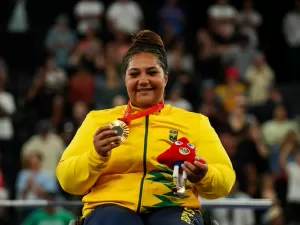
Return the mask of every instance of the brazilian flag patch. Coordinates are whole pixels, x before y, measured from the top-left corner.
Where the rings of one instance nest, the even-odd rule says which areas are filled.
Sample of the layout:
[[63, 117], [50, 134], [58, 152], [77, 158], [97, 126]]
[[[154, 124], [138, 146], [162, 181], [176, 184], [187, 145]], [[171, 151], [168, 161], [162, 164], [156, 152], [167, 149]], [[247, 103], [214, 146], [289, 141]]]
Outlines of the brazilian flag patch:
[[178, 131], [172, 130], [170, 130], [169, 136], [169, 140], [173, 142], [177, 141], [178, 135]]

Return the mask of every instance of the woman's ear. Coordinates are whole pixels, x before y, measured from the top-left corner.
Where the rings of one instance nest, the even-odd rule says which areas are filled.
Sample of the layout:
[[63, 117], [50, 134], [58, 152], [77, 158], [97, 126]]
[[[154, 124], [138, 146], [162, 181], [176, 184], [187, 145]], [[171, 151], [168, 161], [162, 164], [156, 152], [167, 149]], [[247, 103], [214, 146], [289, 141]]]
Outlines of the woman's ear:
[[167, 85], [168, 79], [168, 73], [166, 73], [164, 77], [165, 81], [165, 87]]

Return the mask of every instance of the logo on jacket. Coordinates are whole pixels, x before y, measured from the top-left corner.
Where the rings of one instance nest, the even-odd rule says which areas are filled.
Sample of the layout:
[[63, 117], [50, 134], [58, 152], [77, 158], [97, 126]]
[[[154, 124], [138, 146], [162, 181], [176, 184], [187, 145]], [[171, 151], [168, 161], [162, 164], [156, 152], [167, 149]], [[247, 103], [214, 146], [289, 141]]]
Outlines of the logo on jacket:
[[178, 131], [172, 130], [170, 130], [169, 136], [169, 140], [173, 142], [177, 141], [178, 135]]

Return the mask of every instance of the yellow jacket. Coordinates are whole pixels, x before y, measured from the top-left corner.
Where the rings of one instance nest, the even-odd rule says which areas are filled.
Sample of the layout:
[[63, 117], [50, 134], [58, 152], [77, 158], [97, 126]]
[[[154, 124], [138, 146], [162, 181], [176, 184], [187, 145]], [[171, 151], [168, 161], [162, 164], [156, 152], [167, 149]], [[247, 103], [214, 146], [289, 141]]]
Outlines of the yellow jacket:
[[[107, 110], [93, 111], [89, 113], [70, 144], [65, 151], [58, 165], [56, 173], [61, 186], [66, 192], [76, 195], [85, 195], [82, 200], [84, 204], [83, 217], [90, 213], [94, 208], [102, 204], [113, 203], [129, 208], [140, 213], [163, 207], [181, 206], [196, 209], [200, 209], [200, 203], [197, 197], [199, 195], [208, 199], [214, 199], [225, 196], [229, 193], [235, 181], [235, 173], [229, 158], [221, 144], [217, 135], [206, 117], [202, 115], [185, 111], [166, 104], [162, 112], [132, 121], [130, 125], [130, 133], [128, 139], [117, 148], [113, 149], [109, 157], [101, 157], [95, 150], [93, 144], [93, 136], [97, 129], [123, 116], [127, 106], [122, 106]], [[192, 144], [197, 148], [199, 157], [203, 158], [208, 164], [208, 172], [204, 179], [198, 184], [187, 183], [189, 187], [184, 198], [172, 195], [172, 171], [165, 166], [157, 162], [157, 156], [169, 148], [176, 138], [187, 137]], [[132, 106], [132, 113], [141, 110]]]

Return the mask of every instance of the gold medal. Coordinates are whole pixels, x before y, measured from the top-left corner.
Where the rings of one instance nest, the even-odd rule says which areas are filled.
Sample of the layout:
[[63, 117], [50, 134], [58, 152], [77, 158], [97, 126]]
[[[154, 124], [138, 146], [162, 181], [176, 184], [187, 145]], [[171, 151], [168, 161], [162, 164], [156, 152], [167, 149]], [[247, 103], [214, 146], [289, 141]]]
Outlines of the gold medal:
[[123, 142], [128, 138], [129, 133], [129, 129], [128, 125], [124, 122], [120, 120], [116, 120], [114, 121], [109, 125], [113, 126], [113, 129], [117, 131], [117, 135], [121, 137], [120, 141]]

